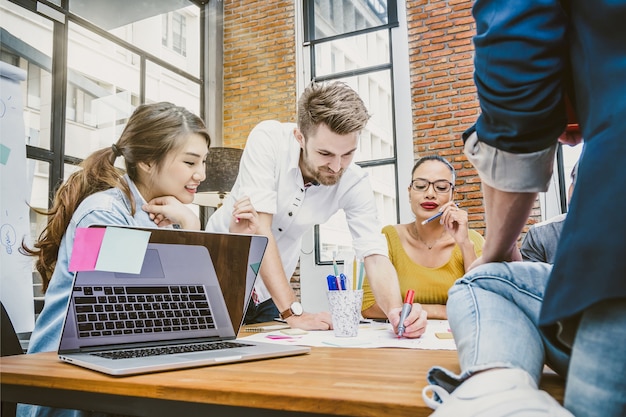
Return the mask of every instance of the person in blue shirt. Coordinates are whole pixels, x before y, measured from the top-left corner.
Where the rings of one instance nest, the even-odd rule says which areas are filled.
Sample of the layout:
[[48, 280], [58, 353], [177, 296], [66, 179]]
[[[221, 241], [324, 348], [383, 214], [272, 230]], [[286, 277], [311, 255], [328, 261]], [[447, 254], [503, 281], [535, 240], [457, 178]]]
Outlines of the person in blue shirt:
[[[45, 293], [44, 307], [37, 321], [29, 343], [28, 353], [57, 350], [67, 304], [71, 292], [73, 277], [69, 267], [76, 229], [97, 225], [126, 225], [144, 227], [165, 227], [175, 224], [184, 229], [200, 229], [200, 219], [185, 205], [192, 202], [198, 186], [205, 178], [205, 164], [209, 149], [210, 137], [202, 119], [183, 108], [167, 102], [140, 105], [130, 117], [118, 141], [111, 146], [94, 152], [82, 162], [81, 169], [74, 173], [59, 187], [50, 210], [42, 213], [48, 215], [47, 224], [32, 248], [23, 245], [22, 251], [36, 257], [36, 267], [42, 277]], [[85, 412], [32, 406], [19, 404], [17, 416], [64, 416], [89, 415]], [[233, 226], [234, 231], [247, 232], [255, 213], [249, 210], [238, 214], [240, 222]], [[119, 156], [124, 160], [125, 172], [114, 165]]]
[[[476, 22], [475, 51], [475, 81], [482, 111], [474, 128], [465, 135], [465, 153], [480, 174], [485, 202], [486, 240], [481, 257], [473, 263], [470, 271], [449, 290], [448, 318], [457, 345], [461, 375], [436, 367], [428, 374], [432, 386], [424, 388], [425, 400], [436, 410], [433, 416], [591, 416], [616, 417], [626, 415], [626, 264], [623, 259], [626, 246], [626, 222], [622, 221], [626, 198], [626, 179], [622, 166], [626, 148], [626, 1], [622, 0], [476, 0], [472, 10]], [[566, 130], [566, 98], [574, 107], [586, 146], [579, 162], [577, 183], [552, 266], [542, 262], [505, 262], [522, 260], [516, 242], [539, 193], [548, 189], [558, 137]], [[545, 362], [565, 379], [564, 409], [552, 397], [537, 388]]]
[[[523, 240], [520, 248], [521, 256], [524, 261], [543, 262], [553, 264], [562, 230], [566, 219], [567, 213], [562, 213], [530, 227]], [[571, 200], [571, 196], [576, 182], [577, 164], [575, 164], [570, 175], [572, 181], [568, 190], [568, 201]]]

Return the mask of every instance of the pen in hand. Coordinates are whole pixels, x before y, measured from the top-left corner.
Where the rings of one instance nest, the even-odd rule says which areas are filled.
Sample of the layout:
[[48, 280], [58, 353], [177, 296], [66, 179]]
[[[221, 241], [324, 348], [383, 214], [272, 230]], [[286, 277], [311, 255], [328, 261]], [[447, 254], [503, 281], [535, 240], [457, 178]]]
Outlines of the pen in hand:
[[400, 321], [398, 325], [398, 338], [401, 338], [405, 330], [404, 322], [407, 318], [411, 311], [413, 302], [414, 294], [414, 290], [409, 289], [406, 294], [400, 317]]
[[424, 225], [442, 216], [443, 215], [443, 211], [442, 211], [430, 217], [429, 218], [422, 221], [421, 224]]
[[[422, 221], [421, 224], [424, 225], [442, 216], [444, 212], [445, 211], [442, 211]], [[458, 204], [455, 204], [455, 206], [458, 206]]]

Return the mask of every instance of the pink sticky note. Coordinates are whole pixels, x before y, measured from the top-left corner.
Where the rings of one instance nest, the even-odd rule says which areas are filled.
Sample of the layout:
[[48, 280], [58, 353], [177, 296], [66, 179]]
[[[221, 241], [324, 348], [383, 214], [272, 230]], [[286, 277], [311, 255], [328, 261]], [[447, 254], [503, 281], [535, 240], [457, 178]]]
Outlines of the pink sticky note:
[[74, 243], [69, 268], [69, 272], [84, 271], [94, 271], [106, 229], [104, 228], [97, 227], [95, 228], [80, 228], [76, 229]]
[[272, 335], [267, 335], [266, 338], [273, 340], [289, 340], [294, 338], [291, 336]]

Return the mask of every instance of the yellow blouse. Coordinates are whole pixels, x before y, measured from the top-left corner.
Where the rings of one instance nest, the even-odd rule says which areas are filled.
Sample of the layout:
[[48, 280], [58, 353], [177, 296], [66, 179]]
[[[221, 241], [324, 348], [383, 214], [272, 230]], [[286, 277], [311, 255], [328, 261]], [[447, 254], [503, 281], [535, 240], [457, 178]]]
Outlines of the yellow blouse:
[[[425, 304], [446, 304], [449, 289], [457, 279], [463, 276], [465, 272], [462, 254], [458, 244], [453, 248], [450, 259], [442, 266], [435, 268], [425, 267], [416, 263], [408, 256], [403, 247], [396, 229], [393, 225], [386, 225], [381, 232], [386, 235], [389, 251], [389, 257], [397, 272], [401, 291], [403, 297], [409, 289], [415, 290], [414, 302]], [[376, 303], [369, 283], [366, 277], [363, 286], [363, 297], [362, 310], [366, 310]], [[474, 244], [475, 251], [477, 256], [481, 256], [484, 239], [479, 233], [473, 230], [469, 230], [469, 238]]]

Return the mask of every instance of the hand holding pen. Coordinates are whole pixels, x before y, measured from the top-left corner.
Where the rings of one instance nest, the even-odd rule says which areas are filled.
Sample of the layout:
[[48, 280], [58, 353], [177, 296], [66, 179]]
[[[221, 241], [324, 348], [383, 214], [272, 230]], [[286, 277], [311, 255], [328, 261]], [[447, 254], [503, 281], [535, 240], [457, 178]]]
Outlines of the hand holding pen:
[[446, 205], [451, 206], [451, 210], [457, 211], [456, 210], [458, 209], [458, 205], [454, 202], [450, 202], [450, 203], [441, 207], [439, 212], [432, 216], [426, 219], [421, 222], [422, 225], [425, 225], [436, 219], [440, 218], [446, 211]]

